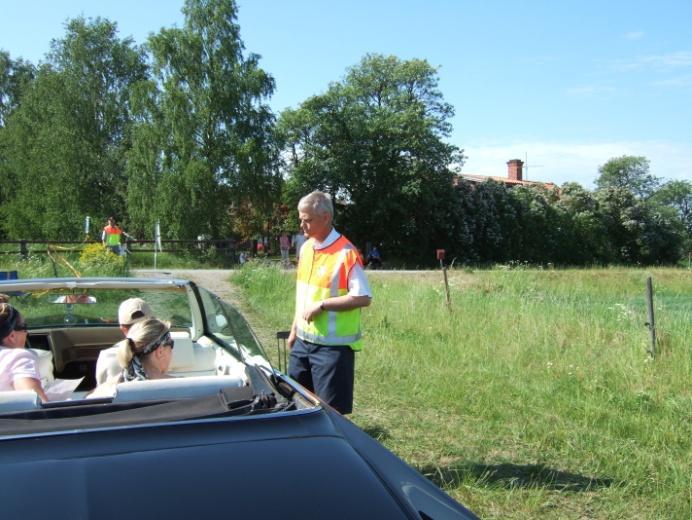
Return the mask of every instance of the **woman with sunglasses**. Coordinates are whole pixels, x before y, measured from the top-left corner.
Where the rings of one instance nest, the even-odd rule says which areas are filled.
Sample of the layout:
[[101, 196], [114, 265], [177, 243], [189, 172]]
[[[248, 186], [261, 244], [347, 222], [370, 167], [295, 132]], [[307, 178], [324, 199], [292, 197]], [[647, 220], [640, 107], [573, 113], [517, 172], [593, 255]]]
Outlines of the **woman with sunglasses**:
[[88, 397], [90, 398], [110, 396], [114, 393], [116, 385], [122, 382], [168, 378], [173, 377], [167, 374], [172, 359], [173, 341], [170, 334], [170, 327], [168, 323], [149, 317], [136, 322], [129, 328], [126, 338], [116, 345], [118, 362], [122, 368], [122, 372], [97, 387]]
[[172, 358], [172, 351], [174, 343], [171, 337], [169, 324], [154, 318], [149, 318], [135, 322], [129, 330], [125, 339], [118, 344], [118, 361], [123, 370], [119, 380], [123, 382], [139, 380], [158, 379], [172, 377], [167, 374]]
[[21, 314], [14, 307], [7, 303], [0, 303], [0, 391], [15, 390], [34, 390], [43, 401], [49, 401], [42, 387], [37, 356], [32, 352], [25, 349], [27, 337], [27, 328], [26, 323]]

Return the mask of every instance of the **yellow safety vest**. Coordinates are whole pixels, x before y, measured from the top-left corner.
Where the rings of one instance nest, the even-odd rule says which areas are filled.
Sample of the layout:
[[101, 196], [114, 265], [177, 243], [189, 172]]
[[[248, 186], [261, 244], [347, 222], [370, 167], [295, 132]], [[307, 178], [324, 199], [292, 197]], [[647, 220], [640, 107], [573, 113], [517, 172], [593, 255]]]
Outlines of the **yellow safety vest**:
[[121, 232], [120, 228], [116, 226], [112, 226], [108, 225], [104, 229], [106, 236], [106, 246], [116, 246], [120, 245], [121, 241]]
[[346, 295], [348, 291], [348, 276], [352, 268], [358, 264], [362, 266], [362, 261], [356, 248], [342, 235], [333, 244], [323, 249], [314, 250], [314, 239], [310, 239], [302, 248], [297, 271], [296, 310], [296, 332], [298, 337], [306, 341], [322, 345], [348, 345], [355, 351], [361, 350], [360, 308], [340, 312], [325, 311], [318, 314], [311, 323], [302, 319], [302, 311], [310, 305], [328, 298]]

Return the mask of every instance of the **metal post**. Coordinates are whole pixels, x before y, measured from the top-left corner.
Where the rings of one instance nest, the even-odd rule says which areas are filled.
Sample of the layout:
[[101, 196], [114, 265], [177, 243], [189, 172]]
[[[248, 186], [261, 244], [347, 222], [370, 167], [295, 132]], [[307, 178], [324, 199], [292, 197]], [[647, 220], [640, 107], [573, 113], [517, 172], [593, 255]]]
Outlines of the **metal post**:
[[452, 311], [451, 302], [451, 300], [449, 288], [448, 279], [446, 266], [443, 266], [443, 272], [445, 285], [447, 305], [450, 312]]
[[652, 278], [650, 275], [647, 279], [647, 301], [648, 321], [646, 324], [650, 332], [650, 344], [649, 353], [653, 359], [656, 354], [656, 338], [655, 321], [653, 301], [653, 291]]

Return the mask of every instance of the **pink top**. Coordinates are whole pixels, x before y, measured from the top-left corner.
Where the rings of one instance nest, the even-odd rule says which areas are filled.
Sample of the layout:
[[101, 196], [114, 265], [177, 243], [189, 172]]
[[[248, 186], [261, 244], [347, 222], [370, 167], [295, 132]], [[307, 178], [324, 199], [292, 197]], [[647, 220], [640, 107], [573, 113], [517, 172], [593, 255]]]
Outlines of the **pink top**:
[[0, 347], [0, 391], [14, 390], [13, 384], [16, 379], [21, 378], [32, 378], [40, 381], [40, 376], [37, 357], [34, 353], [23, 348], [12, 348]]
[[286, 249], [286, 250], [290, 249], [290, 245], [291, 245], [289, 237], [285, 234], [280, 235], [280, 249]]

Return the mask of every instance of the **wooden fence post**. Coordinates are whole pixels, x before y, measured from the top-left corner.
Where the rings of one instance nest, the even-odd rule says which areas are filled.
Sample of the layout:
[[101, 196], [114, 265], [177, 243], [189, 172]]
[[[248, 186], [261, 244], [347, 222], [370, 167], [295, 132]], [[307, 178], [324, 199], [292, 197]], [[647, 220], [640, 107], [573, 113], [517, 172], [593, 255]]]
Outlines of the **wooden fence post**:
[[646, 324], [650, 332], [650, 346], [648, 352], [653, 359], [656, 355], [656, 336], [655, 321], [653, 301], [653, 291], [652, 278], [650, 275], [647, 279], [647, 301], [648, 321]]

